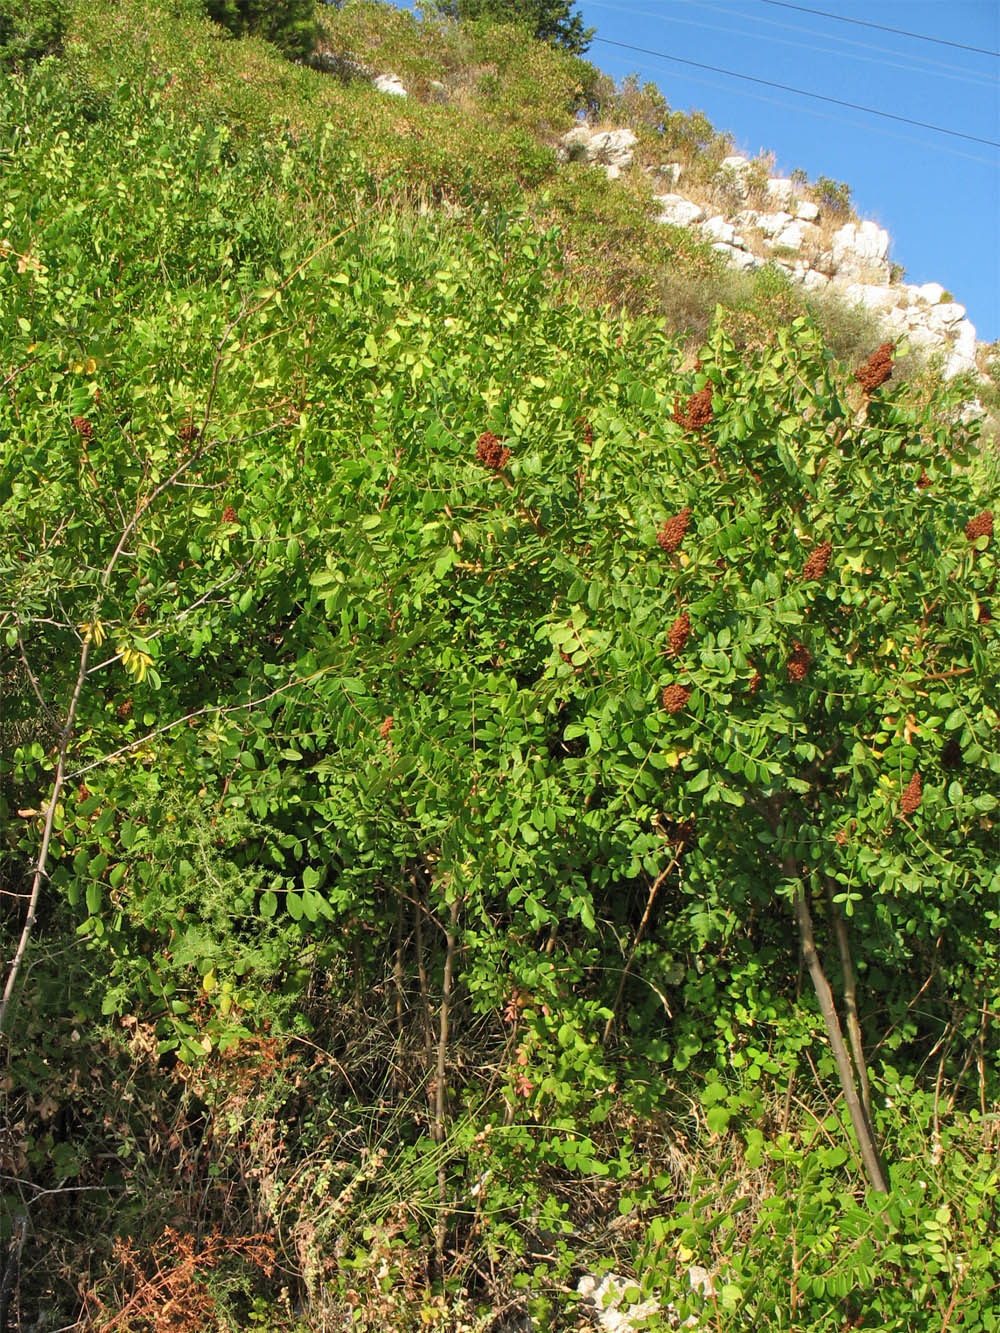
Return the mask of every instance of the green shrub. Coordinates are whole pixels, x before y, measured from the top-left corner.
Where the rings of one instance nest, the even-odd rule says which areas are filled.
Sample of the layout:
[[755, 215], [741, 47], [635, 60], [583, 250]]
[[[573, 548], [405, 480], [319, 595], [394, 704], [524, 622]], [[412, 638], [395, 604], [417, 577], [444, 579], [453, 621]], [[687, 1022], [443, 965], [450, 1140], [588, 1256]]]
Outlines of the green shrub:
[[5, 67], [18, 66], [60, 51], [66, 24], [68, 0], [0, 0], [0, 65]]
[[236, 36], [258, 35], [271, 42], [288, 55], [304, 55], [313, 48], [316, 34], [315, 9], [314, 0], [204, 0], [205, 12], [209, 17]]

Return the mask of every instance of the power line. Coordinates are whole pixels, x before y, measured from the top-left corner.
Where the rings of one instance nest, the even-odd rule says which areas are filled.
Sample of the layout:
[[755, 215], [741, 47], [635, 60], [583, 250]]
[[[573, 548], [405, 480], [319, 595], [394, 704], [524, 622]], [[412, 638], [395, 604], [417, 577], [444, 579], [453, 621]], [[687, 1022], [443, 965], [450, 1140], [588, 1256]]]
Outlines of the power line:
[[[862, 41], [827, 33], [818, 33], [802, 25], [791, 24], [764, 17], [753, 18], [744, 11], [717, 4], [704, 5], [701, 0], [677, 0], [678, 4], [694, 4], [703, 12], [735, 16], [758, 26], [762, 24], [794, 33], [805, 34], [810, 40], [803, 42], [788, 38], [768, 38], [772, 42], [806, 48], [824, 55], [828, 52], [817, 43], [830, 42], [857, 48], [863, 51], [882, 53], [871, 55], [849, 54], [846, 58], [875, 63], [913, 73], [916, 64], [930, 68], [932, 77], [960, 80], [967, 86], [973, 82], [994, 88], [995, 80], [993, 76], [929, 57], [889, 50], [871, 40]], [[605, 0], [588, 0], [588, 9], [596, 8], [609, 10], [627, 15], [664, 21], [664, 15]], [[748, 32], [733, 28], [732, 24], [718, 24], [694, 19], [671, 17], [669, 23], [724, 31], [731, 35], [751, 38], [763, 36], [758, 32]], [[899, 62], [886, 57], [900, 56]], [[834, 50], [833, 55], [842, 56], [842, 52]]]
[[720, 74], [745, 81], [770, 87], [892, 120], [995, 148], [1000, 148], [1000, 141], [983, 138], [853, 102], [805, 90], [794, 86], [745, 74], [720, 67], [605, 38], [593, 37], [594, 42], [623, 49]]
[[814, 9], [784, 0], [760, 0], [761, 3], [769, 4], [773, 6], [829, 18], [834, 20], [904, 36], [918, 40], [994, 57], [1000, 56], [1000, 51], [992, 50], [949, 40], [938, 38], [868, 21], [850, 18], [827, 11]]

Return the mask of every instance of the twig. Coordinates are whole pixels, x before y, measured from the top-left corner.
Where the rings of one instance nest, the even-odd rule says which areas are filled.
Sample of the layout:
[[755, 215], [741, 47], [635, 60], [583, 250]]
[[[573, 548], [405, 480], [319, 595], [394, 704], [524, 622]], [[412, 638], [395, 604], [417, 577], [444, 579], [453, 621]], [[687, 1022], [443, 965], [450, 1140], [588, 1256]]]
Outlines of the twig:
[[656, 878], [651, 887], [645, 909], [633, 941], [629, 954], [622, 972], [614, 1001], [611, 1007], [611, 1013], [606, 1023], [602, 1039], [602, 1048], [607, 1046], [631, 966], [649, 920], [656, 896], [662, 882], [677, 866], [684, 844], [682, 839], [669, 864]]

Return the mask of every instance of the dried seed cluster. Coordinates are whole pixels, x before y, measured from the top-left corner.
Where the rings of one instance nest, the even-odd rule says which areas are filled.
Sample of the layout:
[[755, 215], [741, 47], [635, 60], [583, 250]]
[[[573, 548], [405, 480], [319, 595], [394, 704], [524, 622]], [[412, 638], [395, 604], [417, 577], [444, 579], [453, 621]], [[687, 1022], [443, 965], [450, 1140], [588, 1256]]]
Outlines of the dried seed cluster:
[[222, 514], [222, 521], [225, 523], [238, 523], [238, 513], [232, 505], [227, 505]]
[[593, 427], [589, 420], [585, 418], [580, 418], [579, 423], [582, 427], [582, 440], [585, 447], [589, 448], [593, 440]]
[[691, 629], [690, 615], [685, 611], [673, 622], [668, 633], [668, 655], [677, 656], [682, 652], [688, 641]]
[[866, 394], [870, 394], [888, 380], [892, 374], [892, 359], [894, 348], [892, 343], [888, 342], [881, 345], [855, 373], [854, 377]]
[[384, 740], [388, 739], [392, 729], [394, 720], [393, 715], [388, 715], [383, 721], [380, 727], [380, 737]]
[[689, 525], [691, 514], [691, 506], [685, 506], [682, 510], [664, 523], [657, 532], [657, 542], [662, 549], [669, 553], [675, 552], [680, 546], [685, 536]]
[[918, 488], [923, 489], [931, 485], [931, 480], [924, 467], [921, 472], [916, 484]]
[[502, 471], [507, 464], [511, 456], [510, 449], [506, 448], [495, 434], [489, 431], [485, 431], [480, 436], [477, 443], [477, 460], [488, 468], [498, 473]]
[[975, 540], [984, 535], [992, 539], [994, 524], [994, 517], [992, 511], [987, 510], [968, 521], [965, 527], [965, 535], [970, 542]]
[[[758, 669], [754, 666], [754, 671], [748, 685], [748, 691], [751, 695], [755, 695], [759, 691], [760, 687], [763, 682], [763, 677]], [[753, 666], [750, 662], [748, 665]]]
[[177, 433], [180, 440], [188, 444], [200, 438], [201, 434], [201, 429], [189, 421], [180, 426]]
[[713, 419], [712, 398], [712, 388], [708, 384], [703, 389], [694, 393], [689, 397], [686, 409], [682, 409], [680, 397], [675, 398], [672, 420], [686, 429], [702, 431]]
[[903, 791], [901, 802], [901, 810], [904, 815], [911, 815], [920, 807], [922, 798], [922, 780], [919, 771], [915, 771], [909, 782]]
[[824, 576], [832, 553], [832, 544], [827, 540], [812, 549], [806, 561], [802, 571], [802, 577], [803, 581], [818, 580]]
[[805, 645], [797, 641], [793, 644], [793, 650], [788, 659], [787, 668], [789, 680], [794, 683], [801, 682], [807, 674], [813, 661], [813, 656]]
[[662, 705], [670, 714], [675, 714], [682, 710], [687, 704], [691, 693], [690, 689], [679, 684], [674, 683], [664, 688], [662, 695]]
[[72, 426], [83, 439], [93, 439], [94, 429], [92, 424], [85, 416], [75, 416], [72, 421]]

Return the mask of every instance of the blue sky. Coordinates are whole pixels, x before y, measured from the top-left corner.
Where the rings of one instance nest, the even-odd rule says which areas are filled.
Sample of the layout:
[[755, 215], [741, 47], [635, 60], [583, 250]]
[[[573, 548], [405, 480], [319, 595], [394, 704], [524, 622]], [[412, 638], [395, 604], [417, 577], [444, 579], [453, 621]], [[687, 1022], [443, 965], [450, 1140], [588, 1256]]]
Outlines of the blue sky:
[[[1000, 340], [1000, 150], [615, 47], [595, 40], [587, 57], [617, 81], [632, 71], [657, 84], [674, 109], [702, 109], [718, 129], [731, 131], [741, 152], [772, 151], [780, 175], [800, 166], [813, 179], [821, 175], [848, 182], [857, 211], [886, 227], [892, 239], [890, 258], [904, 265], [908, 282], [938, 281], [965, 305], [981, 341]], [[757, 0], [582, 0], [577, 9], [600, 38], [639, 46], [875, 108], [989, 140], [1000, 141], [1000, 58], [884, 32]], [[802, 0], [804, 7], [993, 51], [1000, 49], [1000, 3], [989, 0]]]

